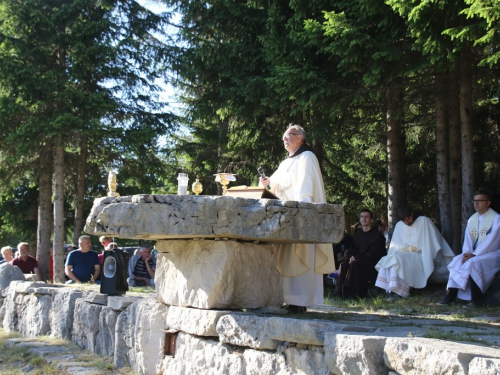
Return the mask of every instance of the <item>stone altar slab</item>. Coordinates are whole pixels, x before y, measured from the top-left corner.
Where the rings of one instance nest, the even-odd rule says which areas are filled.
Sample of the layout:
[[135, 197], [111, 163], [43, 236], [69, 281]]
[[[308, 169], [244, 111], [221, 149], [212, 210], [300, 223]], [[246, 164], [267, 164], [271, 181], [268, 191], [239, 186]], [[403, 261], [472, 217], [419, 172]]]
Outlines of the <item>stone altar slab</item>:
[[166, 239], [223, 238], [280, 243], [338, 243], [342, 239], [344, 228], [344, 211], [341, 205], [324, 204], [268, 199], [252, 199], [221, 196], [171, 195], [135, 195], [133, 196], [96, 198], [86, 223], [85, 232], [95, 235], [104, 235], [122, 238], [158, 240]]
[[282, 288], [280, 282], [280, 277], [277, 267], [277, 256], [273, 246], [268, 244], [255, 244], [246, 242], [203, 240], [169, 240], [158, 241], [156, 247], [160, 252], [157, 259], [155, 282], [159, 301], [168, 305], [193, 307], [203, 309], [254, 308], [269, 306], [280, 306], [283, 302]]

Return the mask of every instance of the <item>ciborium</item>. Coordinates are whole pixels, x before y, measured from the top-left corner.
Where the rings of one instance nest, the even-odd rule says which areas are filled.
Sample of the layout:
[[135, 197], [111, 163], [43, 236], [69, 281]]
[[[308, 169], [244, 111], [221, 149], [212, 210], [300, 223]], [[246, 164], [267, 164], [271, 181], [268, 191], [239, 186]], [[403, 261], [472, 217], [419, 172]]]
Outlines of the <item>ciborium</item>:
[[192, 185], [192, 191], [197, 195], [199, 195], [203, 190], [203, 186], [199, 180], [199, 178], [196, 178], [196, 180]]

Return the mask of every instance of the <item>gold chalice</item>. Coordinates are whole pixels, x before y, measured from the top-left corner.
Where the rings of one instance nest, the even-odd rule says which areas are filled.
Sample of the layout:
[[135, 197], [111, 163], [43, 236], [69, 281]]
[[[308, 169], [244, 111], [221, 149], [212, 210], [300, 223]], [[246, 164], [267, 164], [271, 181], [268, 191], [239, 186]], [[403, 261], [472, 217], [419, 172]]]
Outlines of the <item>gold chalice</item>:
[[216, 176], [215, 181], [220, 183], [222, 185], [223, 191], [223, 197], [226, 193], [227, 189], [227, 185], [232, 181], [236, 181], [236, 174], [228, 173], [218, 173], [213, 175]]

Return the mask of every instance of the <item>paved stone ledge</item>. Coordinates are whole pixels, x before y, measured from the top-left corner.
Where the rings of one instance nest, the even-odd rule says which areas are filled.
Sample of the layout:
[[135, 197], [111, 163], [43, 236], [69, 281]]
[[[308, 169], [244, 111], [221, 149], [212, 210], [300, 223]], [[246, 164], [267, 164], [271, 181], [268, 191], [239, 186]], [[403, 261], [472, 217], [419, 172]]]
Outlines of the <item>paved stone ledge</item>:
[[344, 214], [342, 205], [322, 204], [264, 199], [252, 199], [216, 196], [172, 195], [137, 195], [121, 197], [105, 197], [96, 199], [85, 226], [85, 231], [90, 234], [114, 236], [124, 238], [159, 240], [163, 239], [226, 238], [252, 241], [256, 240], [275, 243], [337, 243], [342, 239], [344, 228]]
[[[492, 347], [500, 335], [494, 336], [498, 328], [495, 317], [489, 321], [481, 316], [476, 328], [471, 321], [461, 327], [454, 321], [448, 321], [437, 316], [430, 318], [421, 317], [416, 327], [414, 318], [395, 314], [387, 317], [379, 314], [355, 313], [332, 307], [329, 312], [319, 312], [321, 306], [316, 306], [315, 318], [324, 314], [326, 319], [307, 319], [307, 313], [300, 319], [283, 316], [272, 316], [240, 311], [207, 310], [166, 305], [158, 301], [157, 296], [150, 295], [146, 298], [108, 297], [108, 306], [95, 304], [95, 288], [82, 291], [72, 287], [56, 288], [53, 294], [25, 293], [37, 288], [14, 281], [0, 311], [4, 315], [3, 324], [5, 330], [17, 331], [26, 336], [50, 334], [55, 337], [68, 336], [82, 348], [113, 359], [116, 367], [130, 366], [136, 374], [170, 374], [174, 373], [195, 374], [336, 374], [387, 374], [402, 375], [451, 373], [455, 374], [482, 375], [498, 374], [500, 369], [500, 349]], [[77, 357], [71, 359], [63, 346], [55, 345], [49, 348], [47, 343], [26, 338], [7, 341], [7, 346], [26, 346], [49, 361], [67, 362], [66, 369], [83, 367]], [[444, 333], [448, 327], [456, 333], [468, 334], [488, 345], [468, 344], [413, 336], [425, 334], [426, 327], [437, 327]]]

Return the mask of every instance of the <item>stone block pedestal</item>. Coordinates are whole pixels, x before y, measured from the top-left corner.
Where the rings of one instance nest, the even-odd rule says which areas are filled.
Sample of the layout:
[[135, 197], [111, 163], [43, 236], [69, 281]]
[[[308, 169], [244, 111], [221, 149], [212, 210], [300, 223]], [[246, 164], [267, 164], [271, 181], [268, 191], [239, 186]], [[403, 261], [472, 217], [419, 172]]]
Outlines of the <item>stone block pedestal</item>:
[[159, 300], [167, 305], [184, 306], [207, 309], [256, 308], [268, 306], [280, 306], [283, 302], [283, 296], [277, 264], [276, 252], [273, 246], [268, 244], [256, 244], [247, 242], [204, 240], [165, 240], [157, 242], [156, 249], [160, 252], [158, 256], [155, 282]]

